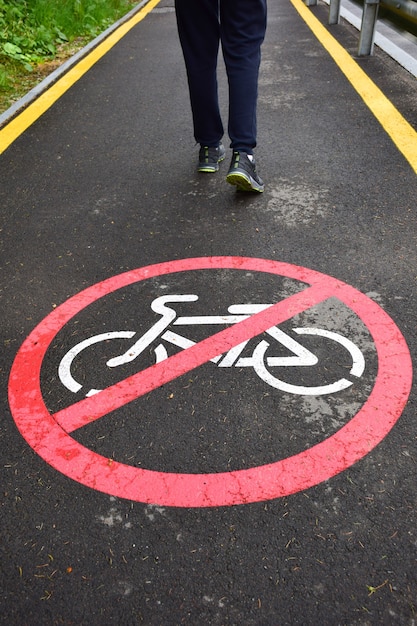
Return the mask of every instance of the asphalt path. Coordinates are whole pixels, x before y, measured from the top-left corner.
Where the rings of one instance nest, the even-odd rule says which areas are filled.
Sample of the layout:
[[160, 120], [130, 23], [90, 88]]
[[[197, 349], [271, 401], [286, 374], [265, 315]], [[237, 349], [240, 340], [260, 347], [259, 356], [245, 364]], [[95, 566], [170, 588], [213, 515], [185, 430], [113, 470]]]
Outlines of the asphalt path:
[[[1, 330], [0, 379], [3, 392], [0, 431], [1, 460], [0, 623], [19, 626], [136, 624], [285, 625], [413, 625], [417, 618], [416, 395], [410, 387], [417, 343], [416, 304], [417, 259], [415, 79], [377, 48], [372, 58], [356, 60], [358, 34], [346, 23], [332, 28], [331, 33], [399, 114], [376, 119], [379, 100], [367, 105], [340, 61], [336, 63], [291, 2], [271, 2], [260, 79], [257, 162], [266, 186], [264, 194], [239, 193], [225, 181], [230, 152], [216, 175], [197, 174], [185, 72], [176, 33], [172, 0], [162, 0], [10, 144], [0, 157]], [[221, 65], [219, 87], [225, 121], [227, 117], [227, 82]], [[308, 10], [325, 26], [328, 10], [320, 5]]]

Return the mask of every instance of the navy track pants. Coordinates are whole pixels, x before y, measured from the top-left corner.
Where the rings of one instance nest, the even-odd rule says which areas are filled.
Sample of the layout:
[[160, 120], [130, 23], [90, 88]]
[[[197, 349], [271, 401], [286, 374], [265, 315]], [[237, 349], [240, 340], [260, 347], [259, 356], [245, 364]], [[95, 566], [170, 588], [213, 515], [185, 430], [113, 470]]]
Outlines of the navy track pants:
[[245, 151], [251, 153], [256, 144], [257, 121], [256, 116], [258, 89], [258, 79], [261, 56], [261, 46], [265, 36], [267, 12], [266, 0], [175, 0], [175, 4], [179, 37], [184, 56], [188, 80], [194, 128], [195, 141], [205, 146], [217, 146], [224, 134], [224, 130], [219, 108], [217, 81], [217, 66], [219, 43], [221, 43], [229, 85], [229, 112], [228, 131], [232, 149]]

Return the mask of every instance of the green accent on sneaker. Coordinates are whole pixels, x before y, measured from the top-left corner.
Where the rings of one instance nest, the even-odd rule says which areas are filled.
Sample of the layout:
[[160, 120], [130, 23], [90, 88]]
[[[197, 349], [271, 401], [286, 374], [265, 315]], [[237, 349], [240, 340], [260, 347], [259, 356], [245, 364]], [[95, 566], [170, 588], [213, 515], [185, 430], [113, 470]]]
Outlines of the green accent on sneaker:
[[262, 180], [257, 173], [254, 158], [249, 158], [247, 154], [243, 152], [234, 152], [232, 158], [231, 164], [226, 179], [229, 184], [236, 186], [238, 190], [262, 193], [264, 190], [264, 185]]
[[262, 194], [264, 190], [264, 186], [259, 184], [248, 176], [241, 172], [237, 172], [235, 173], [229, 173], [226, 178], [227, 182], [232, 185], [236, 186], [238, 190], [243, 191], [255, 191]]
[[201, 146], [199, 156], [198, 172], [209, 173], [217, 172], [219, 169], [219, 163], [224, 160], [225, 156], [225, 147], [221, 144], [217, 147]]

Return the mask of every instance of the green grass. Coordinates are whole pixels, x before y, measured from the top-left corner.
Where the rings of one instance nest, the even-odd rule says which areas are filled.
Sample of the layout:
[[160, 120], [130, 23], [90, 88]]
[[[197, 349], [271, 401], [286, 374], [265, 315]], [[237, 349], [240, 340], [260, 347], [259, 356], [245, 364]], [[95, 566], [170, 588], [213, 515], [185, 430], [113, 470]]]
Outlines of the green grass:
[[0, 0], [0, 113], [7, 109], [11, 104], [39, 82], [45, 75], [54, 69], [64, 60], [103, 31], [137, 4], [139, 0]]

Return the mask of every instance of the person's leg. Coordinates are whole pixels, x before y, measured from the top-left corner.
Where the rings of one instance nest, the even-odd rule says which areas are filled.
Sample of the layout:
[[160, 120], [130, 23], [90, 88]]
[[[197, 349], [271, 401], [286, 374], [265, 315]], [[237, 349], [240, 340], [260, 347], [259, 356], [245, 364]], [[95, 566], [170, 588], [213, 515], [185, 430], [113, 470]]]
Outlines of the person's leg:
[[258, 79], [261, 56], [261, 46], [265, 37], [267, 13], [266, 0], [220, 0], [221, 42], [229, 83], [229, 134], [231, 141], [231, 146], [234, 151], [243, 151], [250, 155], [256, 145], [257, 123], [256, 117], [258, 90]]
[[220, 35], [219, 16], [219, 0], [175, 0], [175, 4], [179, 37], [184, 56], [187, 73], [193, 119], [195, 140], [202, 146], [213, 147], [218, 146], [223, 135], [224, 131], [219, 109], [217, 81], [217, 65]]

